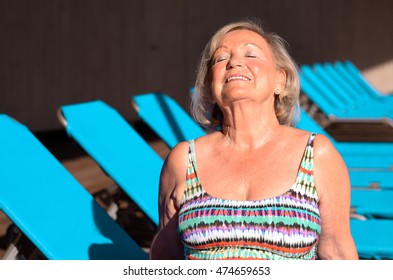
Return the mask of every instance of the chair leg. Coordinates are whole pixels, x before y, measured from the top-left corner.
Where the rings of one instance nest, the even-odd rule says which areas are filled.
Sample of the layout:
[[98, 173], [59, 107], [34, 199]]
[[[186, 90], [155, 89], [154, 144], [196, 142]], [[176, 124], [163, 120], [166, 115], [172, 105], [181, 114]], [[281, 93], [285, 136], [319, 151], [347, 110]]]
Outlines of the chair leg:
[[28, 259], [42, 260], [47, 259], [41, 252], [24, 234], [15, 224], [11, 224], [8, 228], [6, 234], [8, 242], [7, 248], [2, 257], [2, 259], [7, 260], [30, 260]]
[[19, 252], [18, 248], [17, 247], [14, 243], [11, 243], [6, 250], [2, 258], [4, 260], [17, 260], [21, 258], [18, 258]]
[[2, 258], [4, 260], [17, 260], [24, 259], [23, 257], [21, 258], [20, 252], [18, 244], [20, 244], [21, 241], [23, 237], [23, 233], [14, 225], [12, 224], [8, 227], [7, 232], [7, 236], [10, 242]]
[[119, 206], [117, 201], [117, 197], [119, 192], [119, 188], [115, 185], [113, 185], [94, 194], [93, 195], [93, 196], [96, 200], [106, 211], [111, 218], [116, 221], [118, 218], [118, 214]]
[[118, 213], [117, 215], [119, 208], [119, 206], [114, 202], [112, 202], [108, 207], [106, 211], [111, 218], [116, 221], [118, 218]]

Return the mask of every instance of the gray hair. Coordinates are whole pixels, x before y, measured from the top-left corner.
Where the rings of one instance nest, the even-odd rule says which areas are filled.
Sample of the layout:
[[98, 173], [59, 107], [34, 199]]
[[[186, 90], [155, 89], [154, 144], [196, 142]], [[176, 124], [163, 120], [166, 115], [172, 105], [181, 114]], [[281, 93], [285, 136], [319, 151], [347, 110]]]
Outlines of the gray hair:
[[219, 107], [214, 104], [211, 89], [211, 71], [213, 55], [218, 45], [224, 36], [232, 31], [239, 30], [247, 30], [255, 32], [265, 39], [271, 49], [277, 69], [285, 71], [286, 77], [285, 89], [277, 96], [276, 95], [274, 105], [277, 118], [280, 124], [285, 125], [295, 125], [295, 114], [296, 110], [299, 105], [299, 93], [300, 89], [298, 73], [298, 67], [287, 51], [287, 45], [286, 41], [276, 34], [265, 31], [261, 25], [255, 21], [247, 20], [245, 21], [233, 22], [222, 27], [214, 34], [205, 47], [202, 53], [196, 76], [195, 89], [191, 102], [191, 112], [194, 119], [205, 128], [215, 130], [220, 130], [222, 123], [222, 113]]

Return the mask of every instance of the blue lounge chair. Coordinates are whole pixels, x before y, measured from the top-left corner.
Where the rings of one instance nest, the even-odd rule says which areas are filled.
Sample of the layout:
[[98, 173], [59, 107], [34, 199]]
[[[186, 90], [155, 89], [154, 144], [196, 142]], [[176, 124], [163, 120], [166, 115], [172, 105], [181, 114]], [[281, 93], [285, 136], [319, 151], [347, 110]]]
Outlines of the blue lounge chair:
[[205, 134], [205, 131], [198, 125], [195, 122], [185, 110], [174, 100], [168, 96], [162, 93], [146, 93], [133, 96], [132, 99], [132, 103], [138, 115], [148, 126], [152, 128], [165, 143], [172, 149], [178, 142], [197, 138]]
[[358, 68], [351, 62], [347, 60], [348, 61], [342, 62], [344, 63], [336, 62], [335, 65], [342, 64], [354, 80], [359, 86], [359, 87], [363, 89], [362, 93], [363, 92], [366, 97], [367, 94], [369, 98], [374, 99], [380, 100], [380, 101], [385, 103], [389, 103], [389, 105], [393, 105], [393, 96], [380, 93], [368, 82]]
[[393, 126], [393, 119], [392, 121], [393, 114], [388, 108], [379, 106], [377, 107], [371, 105], [366, 107], [356, 107], [348, 96], [344, 91], [328, 81], [329, 77], [319, 75], [308, 65], [302, 65], [299, 74], [301, 87], [303, 92], [324, 112], [326, 116], [332, 119], [343, 120], [353, 120], [372, 122], [385, 122]]
[[387, 97], [384, 103], [382, 98], [371, 97], [361, 93], [360, 91], [356, 91], [354, 88], [350, 87], [348, 83], [344, 80], [342, 75], [338, 75], [337, 73], [331, 65], [327, 63], [323, 65], [318, 63], [313, 65], [313, 69], [316, 75], [324, 81], [325, 85], [329, 87], [331, 94], [336, 94], [338, 99], [339, 97], [342, 101], [342, 106], [345, 108], [349, 107], [351, 109], [359, 109], [376, 110], [382, 115], [392, 116], [393, 108], [392, 110], [393, 103], [389, 103]]
[[163, 161], [156, 153], [119, 113], [113, 108], [102, 101], [98, 100], [77, 104], [62, 106], [58, 115], [68, 134], [71, 137], [92, 157], [107, 175], [111, 177], [115, 182], [139, 207], [153, 223], [154, 225], [158, 225], [158, 190], [160, 173], [163, 163]]
[[373, 190], [369, 189], [365, 190], [359, 189], [351, 189], [351, 210], [352, 214], [361, 216], [366, 219], [393, 219], [393, 203], [392, 205], [393, 197], [393, 191], [389, 190], [385, 190], [379, 189]]
[[360, 258], [367, 259], [393, 259], [393, 221], [391, 220], [361, 220], [351, 219], [351, 230], [357, 249]]
[[[346, 68], [343, 63], [339, 62], [337, 62], [333, 64], [329, 63], [325, 63], [324, 67], [330, 71], [331, 72], [335, 73], [336, 76], [340, 77], [340, 78], [347, 86], [351, 88], [355, 96], [354, 98], [363, 104], [366, 104], [370, 97], [367, 93], [364, 92], [364, 88], [356, 81], [351, 74]], [[375, 99], [378, 100], [378, 98]]]
[[334, 83], [337, 83], [337, 87], [338, 86], [344, 90], [346, 96], [356, 103], [356, 106], [367, 106], [367, 98], [357, 89], [356, 84], [352, 83], [355, 82], [350, 78], [345, 75], [340, 74], [334, 66], [330, 63], [324, 63], [323, 65], [317, 64], [314, 66], [320, 67], [321, 70], [325, 72], [325, 75], [327, 75], [332, 79]]
[[2, 113], [0, 120], [0, 208], [48, 259], [59, 260], [112, 259], [146, 259], [147, 255], [135, 242], [105, 211], [94, 199], [45, 147], [38, 140], [26, 127]]
[[356, 156], [363, 155], [367, 156], [372, 155], [383, 158], [378, 160], [385, 161], [387, 164], [382, 165], [391, 168], [393, 165], [393, 143], [385, 142], [341, 142], [337, 141], [332, 137], [313, 119], [312, 119], [304, 109], [300, 109], [300, 117], [297, 126], [299, 128], [310, 131], [313, 131], [319, 134], [322, 134], [329, 138], [330, 140], [342, 155]]
[[[393, 99], [383, 98], [382, 97], [378, 98], [374, 96], [370, 96], [364, 93], [360, 87], [350, 86], [350, 82], [355, 82], [347, 75], [342, 75], [338, 74], [334, 67], [330, 63], [326, 63], [323, 65], [318, 63], [313, 65], [313, 69], [315, 73], [330, 89], [330, 94], [335, 94], [342, 102], [342, 106], [345, 108], [349, 107], [349, 110], [354, 109], [364, 109], [376, 111], [382, 115], [393, 116], [393, 102], [387, 102], [389, 101], [393, 101]], [[345, 77], [350, 80], [352, 81], [345, 81]]]

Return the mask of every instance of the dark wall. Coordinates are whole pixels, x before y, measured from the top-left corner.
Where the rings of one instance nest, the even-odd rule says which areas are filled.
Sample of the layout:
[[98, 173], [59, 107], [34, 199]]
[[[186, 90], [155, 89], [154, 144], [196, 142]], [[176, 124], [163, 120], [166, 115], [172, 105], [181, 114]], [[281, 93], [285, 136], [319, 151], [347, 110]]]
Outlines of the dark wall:
[[56, 129], [60, 127], [55, 115], [56, 110], [60, 105], [97, 99], [101, 99], [119, 110], [122, 115], [131, 121], [137, 118], [130, 104], [130, 95], [151, 91], [163, 91], [175, 98], [187, 109], [188, 103], [188, 89], [193, 83], [196, 64], [204, 45], [215, 30], [228, 22], [246, 17], [257, 17], [263, 20], [266, 26], [286, 39], [290, 43], [291, 53], [299, 64], [349, 59], [362, 69], [368, 68], [393, 59], [393, 1], [385, 0], [374, 1], [306, 0], [274, 0], [212, 1], [204, 0], [194, 1], [174, 0], [170, 1], [92, 0], [0, 0], [0, 113], [8, 114], [35, 130]]
[[202, 48], [214, 30], [231, 21], [241, 19], [247, 16], [260, 18], [269, 30], [277, 33], [286, 39], [290, 46], [292, 54], [298, 63], [311, 63], [319, 61], [326, 61], [350, 59], [363, 69], [382, 63], [393, 58], [393, 1], [385, 0], [380, 1], [358, 0], [321, 0], [317, 1], [309, 0], [274, 0], [266, 1], [244, 0], [239, 4], [235, 1], [218, 0], [214, 1], [204, 0], [200, 1], [190, 1], [188, 17], [190, 21], [188, 36], [188, 41], [194, 41], [198, 44], [198, 48], [190, 48], [189, 55], [193, 58], [197, 56], [197, 52]]

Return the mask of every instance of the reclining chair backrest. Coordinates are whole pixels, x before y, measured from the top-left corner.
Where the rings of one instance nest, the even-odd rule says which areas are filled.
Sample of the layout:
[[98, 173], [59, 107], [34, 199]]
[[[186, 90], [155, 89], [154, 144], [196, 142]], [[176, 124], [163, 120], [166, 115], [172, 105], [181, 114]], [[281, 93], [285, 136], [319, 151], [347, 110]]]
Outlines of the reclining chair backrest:
[[160, 172], [163, 164], [163, 160], [159, 156], [117, 111], [102, 101], [98, 100], [89, 102], [71, 105], [62, 106], [59, 116], [62, 118], [68, 134], [71, 137], [96, 161], [106, 174], [112, 178], [115, 182], [141, 209], [154, 224], [158, 226], [158, 189]]
[[134, 106], [140, 118], [151, 127], [166, 144], [172, 149], [178, 142], [197, 138], [207, 133], [198, 125], [195, 122], [185, 110], [174, 100], [168, 96], [162, 93], [146, 93], [144, 94], [136, 95], [132, 97]]

